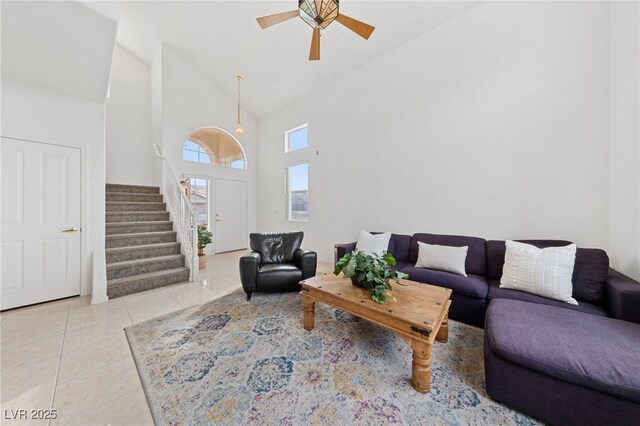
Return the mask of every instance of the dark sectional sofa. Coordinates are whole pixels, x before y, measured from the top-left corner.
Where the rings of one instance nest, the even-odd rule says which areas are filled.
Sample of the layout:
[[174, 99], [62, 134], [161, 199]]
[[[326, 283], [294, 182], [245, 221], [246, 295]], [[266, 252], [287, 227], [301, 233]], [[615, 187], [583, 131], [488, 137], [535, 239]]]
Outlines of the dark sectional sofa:
[[[411, 280], [446, 287], [453, 290], [450, 318], [485, 328], [485, 371], [487, 393], [496, 400], [550, 424], [565, 425], [625, 425], [640, 424], [640, 284], [610, 268], [607, 254], [601, 249], [577, 248], [573, 279], [573, 297], [579, 302], [576, 306], [519, 291], [499, 288], [505, 253], [505, 242], [474, 237], [419, 233], [412, 235], [391, 234], [388, 250], [397, 260], [397, 269], [408, 274]], [[468, 246], [465, 277], [442, 271], [414, 267], [418, 254], [418, 242], [449, 246]], [[568, 245], [570, 241], [550, 240], [519, 240], [541, 248]], [[356, 243], [334, 245], [336, 260], [355, 248]]]

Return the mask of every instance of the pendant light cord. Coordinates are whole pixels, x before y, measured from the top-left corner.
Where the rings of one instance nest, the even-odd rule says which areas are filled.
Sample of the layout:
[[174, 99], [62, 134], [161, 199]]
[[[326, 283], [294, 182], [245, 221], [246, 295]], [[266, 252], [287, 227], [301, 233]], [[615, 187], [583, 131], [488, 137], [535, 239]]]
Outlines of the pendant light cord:
[[237, 122], [240, 123], [240, 82], [242, 81], [242, 77], [238, 75], [237, 78], [238, 82], [238, 86], [237, 93], [238, 91], [237, 102]]

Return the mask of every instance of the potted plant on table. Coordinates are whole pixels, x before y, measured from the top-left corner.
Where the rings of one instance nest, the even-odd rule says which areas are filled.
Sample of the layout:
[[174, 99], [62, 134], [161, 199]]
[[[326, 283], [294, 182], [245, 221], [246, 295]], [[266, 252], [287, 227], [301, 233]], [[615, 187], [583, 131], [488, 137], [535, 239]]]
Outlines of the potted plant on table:
[[351, 279], [353, 285], [360, 286], [369, 290], [371, 299], [376, 302], [385, 304], [387, 296], [396, 301], [392, 293], [392, 287], [391, 282], [401, 285], [400, 279], [407, 279], [408, 275], [393, 268], [396, 264], [395, 258], [389, 253], [385, 251], [382, 255], [368, 254], [357, 250], [343, 256], [336, 264], [334, 274], [338, 275], [342, 272], [344, 276]]
[[205, 255], [203, 251], [206, 246], [212, 242], [212, 233], [208, 230], [206, 225], [198, 225], [197, 232], [198, 230], [198, 249], [199, 269], [204, 269], [206, 266], [206, 259]]

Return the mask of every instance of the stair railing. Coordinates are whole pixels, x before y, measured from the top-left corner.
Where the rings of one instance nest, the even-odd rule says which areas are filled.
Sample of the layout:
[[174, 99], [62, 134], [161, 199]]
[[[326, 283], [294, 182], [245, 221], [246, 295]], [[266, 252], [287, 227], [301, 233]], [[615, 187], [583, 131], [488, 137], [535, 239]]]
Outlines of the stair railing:
[[198, 279], [198, 272], [199, 268], [198, 263], [197, 249], [198, 239], [197, 232], [198, 216], [186, 195], [184, 188], [177, 177], [169, 162], [163, 154], [159, 145], [155, 144], [153, 145], [155, 153], [162, 161], [162, 180], [161, 189], [177, 234], [180, 243], [185, 255], [187, 265], [190, 270], [190, 281], [194, 281]]

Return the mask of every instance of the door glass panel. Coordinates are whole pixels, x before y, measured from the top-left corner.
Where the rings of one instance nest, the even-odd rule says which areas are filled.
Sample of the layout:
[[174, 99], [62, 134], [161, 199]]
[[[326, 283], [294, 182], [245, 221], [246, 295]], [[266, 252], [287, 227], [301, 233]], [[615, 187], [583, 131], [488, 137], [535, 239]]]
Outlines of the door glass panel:
[[190, 176], [192, 177], [187, 177], [187, 179], [190, 191], [190, 201], [195, 211], [198, 215], [198, 224], [209, 226], [209, 220], [208, 214], [209, 210], [209, 179]]

